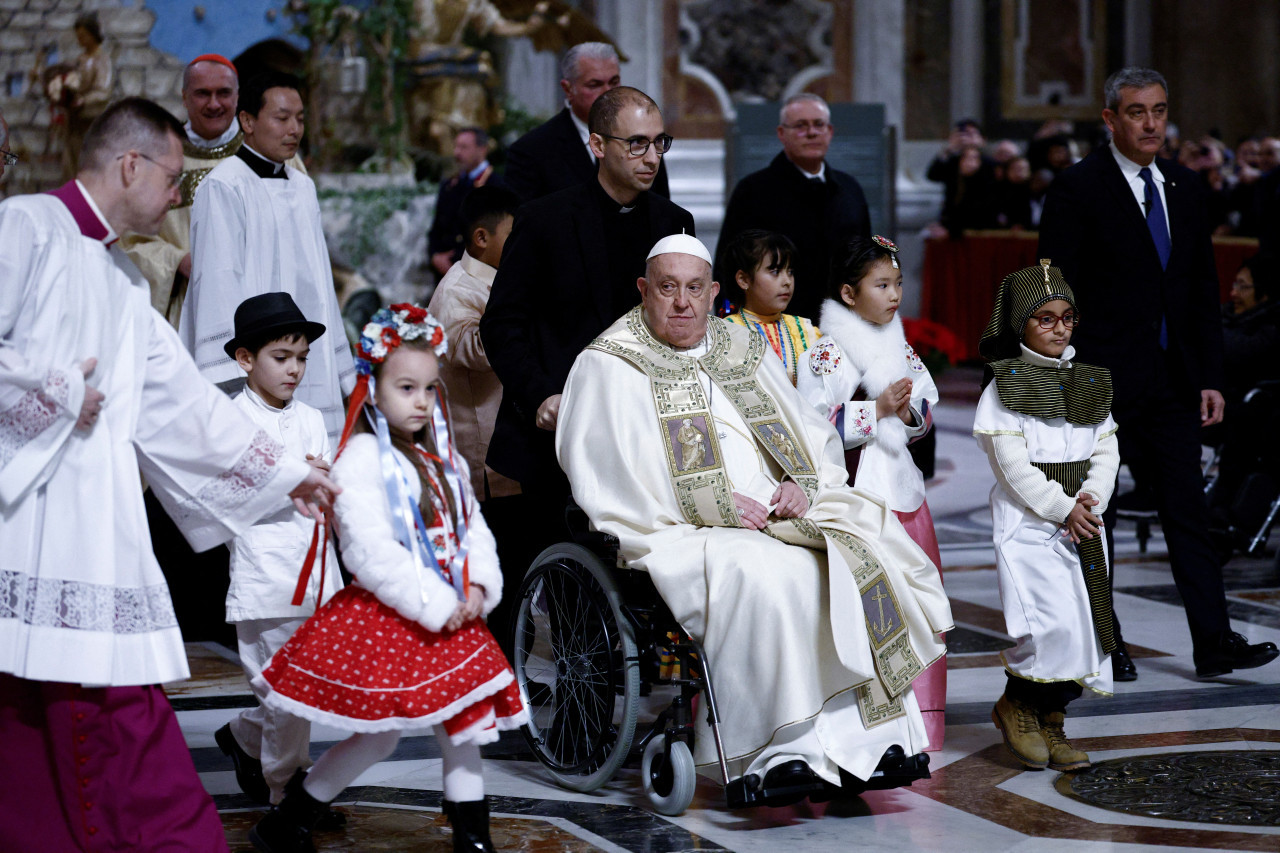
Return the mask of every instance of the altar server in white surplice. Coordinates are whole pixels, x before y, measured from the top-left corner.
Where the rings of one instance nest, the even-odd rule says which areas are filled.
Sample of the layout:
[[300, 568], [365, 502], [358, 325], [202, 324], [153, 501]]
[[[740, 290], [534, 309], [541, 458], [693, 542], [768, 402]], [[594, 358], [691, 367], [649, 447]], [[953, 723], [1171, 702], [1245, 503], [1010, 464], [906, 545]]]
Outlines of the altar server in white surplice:
[[[310, 178], [285, 163], [296, 154], [303, 132], [303, 105], [297, 77], [270, 71], [247, 82], [241, 91], [237, 114], [245, 136], [243, 145], [211, 171], [197, 189], [191, 215], [192, 276], [179, 320], [180, 337], [193, 356], [202, 375], [230, 393], [244, 386], [244, 374], [223, 349], [232, 335], [235, 308], [250, 296], [277, 291], [288, 292], [304, 315], [336, 331], [343, 328], [314, 185]], [[321, 412], [332, 443], [336, 446], [344, 418], [343, 398], [355, 385], [354, 361], [344, 335], [333, 334], [311, 351], [306, 375], [296, 392], [296, 398]]]
[[[572, 483], [574, 497], [598, 529], [617, 537], [629, 566], [648, 571], [678, 620], [705, 647], [718, 696], [724, 748], [731, 776], [754, 776], [770, 806], [794, 802], [821, 781], [857, 792], [868, 787], [896, 787], [927, 776], [927, 737], [910, 681], [946, 650], [937, 635], [951, 627], [951, 612], [934, 566], [880, 499], [848, 487], [841, 442], [826, 420], [800, 397], [760, 335], [707, 315], [717, 290], [707, 249], [693, 237], [677, 235], [658, 241], [639, 284], [643, 304], [621, 317], [579, 356], [568, 379], [557, 432], [557, 454]], [[700, 718], [694, 760], [706, 772], [715, 772], [715, 743]]]
[[0, 565], [0, 736], [7, 770], [0, 775], [0, 845], [7, 851], [158, 849], [223, 852], [227, 844], [213, 803], [201, 786], [173, 712], [158, 685], [190, 675], [168, 588], [150, 549], [140, 475], [145, 477], [196, 549], [207, 549], [240, 533], [291, 494], [311, 497], [329, 481], [249, 422], [225, 396], [203, 380], [169, 324], [151, 308], [148, 290], [134, 286], [113, 262], [107, 247], [125, 230], [153, 234], [177, 196], [182, 164], [181, 124], [152, 102], [130, 97], [107, 108], [86, 133], [77, 179], [46, 195], [17, 196], [0, 203]]

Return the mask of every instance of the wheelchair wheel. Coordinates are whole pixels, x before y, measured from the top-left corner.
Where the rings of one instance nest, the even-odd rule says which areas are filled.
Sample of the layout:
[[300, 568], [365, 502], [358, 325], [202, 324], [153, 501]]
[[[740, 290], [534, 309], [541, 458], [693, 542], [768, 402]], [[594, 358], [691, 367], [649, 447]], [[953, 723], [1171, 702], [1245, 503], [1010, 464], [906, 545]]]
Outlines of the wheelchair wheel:
[[622, 611], [620, 596], [609, 570], [595, 554], [577, 544], [565, 543], [550, 547], [539, 555], [521, 583], [514, 630], [513, 661], [517, 682], [530, 711], [530, 721], [523, 731], [534, 753], [560, 786], [580, 792], [593, 791], [610, 780], [626, 759], [632, 746], [639, 709], [640, 676], [634, 630]]
[[688, 746], [684, 741], [674, 740], [667, 751], [664, 737], [659, 736], [652, 739], [644, 751], [641, 769], [642, 784], [647, 797], [658, 813], [669, 816], [677, 816], [683, 813], [692, 801], [696, 786], [696, 774], [694, 762]]

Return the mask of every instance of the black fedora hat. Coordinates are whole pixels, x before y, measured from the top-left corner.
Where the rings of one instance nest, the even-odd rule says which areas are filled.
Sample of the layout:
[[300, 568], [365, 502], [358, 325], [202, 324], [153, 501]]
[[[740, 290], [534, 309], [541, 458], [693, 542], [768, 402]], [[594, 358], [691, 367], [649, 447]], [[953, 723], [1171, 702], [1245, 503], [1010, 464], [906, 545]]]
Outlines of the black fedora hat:
[[320, 323], [308, 321], [287, 292], [270, 292], [251, 297], [243, 301], [237, 308], [234, 315], [234, 337], [225, 344], [224, 351], [234, 360], [237, 349], [247, 340], [271, 340], [295, 331], [301, 333], [309, 343], [324, 334], [326, 327]]

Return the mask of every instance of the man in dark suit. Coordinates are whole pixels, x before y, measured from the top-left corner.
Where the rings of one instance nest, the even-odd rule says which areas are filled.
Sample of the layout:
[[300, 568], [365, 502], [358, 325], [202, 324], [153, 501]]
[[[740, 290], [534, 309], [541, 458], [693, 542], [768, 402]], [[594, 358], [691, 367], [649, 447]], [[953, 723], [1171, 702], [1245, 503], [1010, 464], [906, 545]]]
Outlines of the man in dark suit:
[[522, 205], [508, 240], [480, 328], [484, 348], [504, 390], [487, 459], [491, 469], [519, 481], [534, 521], [530, 536], [548, 543], [564, 538], [563, 512], [570, 489], [554, 453], [554, 434], [563, 384], [578, 353], [612, 322], [641, 301], [636, 281], [643, 275], [648, 251], [662, 236], [695, 230], [692, 215], [651, 190], [662, 156], [670, 145], [657, 104], [640, 90], [620, 86], [600, 96], [590, 112], [591, 147], [601, 166], [595, 179]]
[[[1220, 563], [1208, 536], [1200, 461], [1200, 428], [1222, 420], [1222, 344], [1215, 263], [1206, 213], [1208, 191], [1198, 174], [1156, 155], [1164, 140], [1168, 109], [1166, 80], [1156, 71], [1127, 67], [1106, 80], [1103, 116], [1113, 140], [1061, 174], [1051, 184], [1041, 222], [1039, 255], [1059, 266], [1076, 292], [1083, 321], [1072, 339], [1081, 361], [1105, 366], [1112, 372], [1120, 454], [1136, 478], [1155, 494], [1172, 570], [1190, 624], [1197, 675], [1206, 677], [1266, 664], [1280, 654], [1273, 643], [1250, 644], [1230, 628]], [[1122, 642], [1112, 657], [1116, 680], [1133, 680], [1137, 674]], [[1113, 506], [1103, 515], [1107, 526], [1115, 526]]]
[[[602, 94], [620, 85], [619, 55], [611, 44], [587, 41], [570, 48], [562, 59], [560, 85], [565, 95], [565, 108], [549, 120], [512, 143], [507, 152], [506, 181], [524, 203], [553, 192], [590, 181], [596, 175], [597, 165], [589, 146], [588, 116], [594, 101]], [[661, 164], [650, 191], [665, 197], [670, 196], [665, 166]]]
[[465, 224], [460, 214], [464, 200], [474, 188], [482, 186], [505, 187], [505, 183], [488, 162], [489, 135], [480, 127], [466, 127], [456, 132], [454, 142], [454, 158], [457, 169], [456, 173], [441, 182], [432, 223], [428, 236], [428, 252], [432, 267], [439, 276], [443, 276], [461, 258], [465, 244]]
[[831, 255], [853, 236], [871, 237], [871, 224], [867, 202], [859, 182], [851, 175], [833, 168], [824, 161], [834, 135], [828, 104], [817, 95], [805, 93], [788, 98], [781, 110], [777, 135], [784, 148], [765, 169], [743, 177], [735, 187], [727, 207], [717, 249], [715, 279], [720, 282], [733, 282], [735, 270], [728, 269], [726, 248], [737, 234], [749, 229], [762, 229], [787, 235], [797, 247], [793, 256], [794, 294], [787, 311], [807, 318], [816, 324], [827, 287]]

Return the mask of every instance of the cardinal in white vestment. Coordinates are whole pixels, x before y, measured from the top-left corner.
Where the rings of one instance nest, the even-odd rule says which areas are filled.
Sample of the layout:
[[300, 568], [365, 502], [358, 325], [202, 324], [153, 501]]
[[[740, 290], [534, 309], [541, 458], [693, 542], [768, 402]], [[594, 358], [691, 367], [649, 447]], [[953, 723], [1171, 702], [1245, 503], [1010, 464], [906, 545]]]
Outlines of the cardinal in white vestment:
[[[288, 292], [304, 315], [337, 331], [343, 328], [314, 185], [310, 178], [286, 163], [296, 154], [303, 130], [303, 105], [296, 78], [271, 71], [246, 83], [240, 95], [239, 116], [244, 135], [243, 145], [208, 173], [196, 192], [191, 215], [192, 274], [179, 321], [179, 334], [205, 378], [231, 392], [243, 387], [243, 373], [223, 349], [233, 334], [234, 309], [248, 297], [272, 291]], [[346, 337], [336, 333], [310, 352], [307, 372], [294, 396], [322, 413], [333, 446], [337, 445], [344, 418], [343, 398], [355, 387], [355, 367]]]
[[[717, 694], [725, 756], [731, 776], [762, 779], [764, 788], [799, 790], [803, 777], [852, 788], [893, 787], [927, 776], [926, 733], [909, 681], [946, 650], [937, 635], [951, 627], [950, 609], [934, 566], [880, 499], [848, 487], [840, 441], [828, 422], [797, 395], [783, 366], [756, 334], [706, 315], [719, 286], [711, 281], [710, 255], [697, 239], [678, 234], [659, 241], [639, 282], [643, 304], [617, 321], [579, 356], [568, 379], [557, 431], [557, 454], [572, 483], [574, 496], [597, 529], [616, 536], [629, 567], [646, 570], [683, 627], [704, 645]], [[694, 759], [705, 773], [716, 767], [715, 746], [701, 719]], [[704, 451], [687, 465], [681, 431], [692, 426], [708, 438]]]
[[181, 124], [150, 101], [130, 97], [107, 108], [87, 132], [78, 178], [48, 195], [17, 196], [0, 203], [0, 550], [0, 738], [7, 766], [0, 778], [0, 847], [9, 852], [101, 849], [219, 851], [227, 849], [215, 808], [200, 784], [172, 710], [157, 684], [188, 678], [189, 670], [168, 590], [150, 547], [140, 472], [198, 551], [240, 534], [289, 495], [309, 494], [329, 481], [242, 416], [228, 398], [202, 379], [173, 330], [113, 262], [108, 247], [124, 229], [152, 233], [177, 196], [182, 164]]

